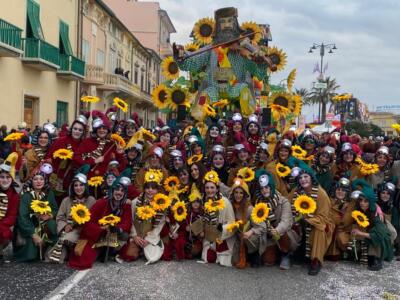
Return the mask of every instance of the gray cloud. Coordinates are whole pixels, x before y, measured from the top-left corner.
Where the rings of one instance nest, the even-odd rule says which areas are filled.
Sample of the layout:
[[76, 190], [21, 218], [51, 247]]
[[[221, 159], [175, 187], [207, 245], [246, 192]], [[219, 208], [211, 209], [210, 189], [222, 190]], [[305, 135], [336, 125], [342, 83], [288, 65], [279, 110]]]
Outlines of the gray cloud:
[[273, 76], [272, 82], [276, 83], [285, 78], [293, 68], [297, 68], [299, 74], [294, 86], [309, 88], [315, 79], [312, 71], [315, 64], [320, 58], [317, 50], [312, 54], [308, 53], [309, 47], [314, 43], [335, 43], [339, 49], [333, 54], [326, 54], [323, 61], [329, 64], [327, 75], [335, 78], [341, 87], [340, 92], [351, 92], [356, 97], [369, 105], [370, 110], [378, 104], [397, 104], [400, 93], [399, 75], [400, 65], [400, 41], [399, 37], [400, 19], [400, 0], [354, 0], [350, 1], [342, 0], [310, 0], [306, 1], [296, 0], [241, 0], [216, 1], [212, 0], [159, 0], [161, 7], [167, 11], [178, 32], [172, 36], [172, 40], [185, 45], [189, 40], [189, 35], [195, 22], [202, 17], [212, 17], [215, 9], [227, 6], [234, 6], [239, 9], [239, 22], [251, 20], [260, 23], [270, 23], [273, 40], [273, 44], [283, 49], [288, 54], [288, 63], [285, 70]]

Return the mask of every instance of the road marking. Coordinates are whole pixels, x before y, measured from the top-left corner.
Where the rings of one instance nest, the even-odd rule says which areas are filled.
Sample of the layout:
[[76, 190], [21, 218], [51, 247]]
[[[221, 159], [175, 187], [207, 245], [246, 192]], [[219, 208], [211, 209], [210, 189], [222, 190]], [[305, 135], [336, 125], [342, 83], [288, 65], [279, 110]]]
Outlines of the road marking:
[[72, 276], [72, 278], [68, 279], [69, 283], [54, 295], [48, 298], [50, 300], [58, 300], [62, 299], [68, 294], [70, 290], [78, 284], [86, 275], [90, 270], [91, 269], [86, 269], [88, 270], [79, 271]]

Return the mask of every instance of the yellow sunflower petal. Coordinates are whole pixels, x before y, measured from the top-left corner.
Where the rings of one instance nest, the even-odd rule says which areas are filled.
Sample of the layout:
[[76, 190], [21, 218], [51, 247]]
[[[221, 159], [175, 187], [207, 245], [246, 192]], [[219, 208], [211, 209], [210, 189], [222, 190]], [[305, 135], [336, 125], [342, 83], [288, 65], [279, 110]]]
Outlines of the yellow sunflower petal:
[[185, 203], [186, 202], [181, 201], [177, 201], [172, 208], [173, 216], [174, 214], [174, 219], [179, 222], [180, 222], [186, 219], [187, 215], [187, 209]]
[[284, 165], [280, 163], [279, 163], [275, 165], [277, 166], [276, 167], [275, 169], [279, 177], [284, 177], [288, 176], [291, 172], [291, 169], [287, 166]]
[[68, 159], [72, 159], [73, 155], [73, 151], [70, 151], [72, 150], [62, 148], [57, 150], [53, 153], [53, 157], [54, 159], [58, 158], [64, 160]]
[[125, 113], [127, 113], [129, 105], [128, 104], [128, 103], [121, 99], [117, 97], [116, 96], [113, 100], [113, 105], [120, 109]]
[[196, 22], [193, 29], [193, 33], [194, 37], [199, 44], [203, 44], [203, 45], [211, 43], [215, 28], [215, 23], [213, 19], [209, 18], [202, 18]]
[[96, 103], [100, 101], [100, 98], [95, 96], [83, 96], [85, 97], [81, 97], [81, 101], [87, 103]]
[[299, 195], [295, 200], [293, 204], [295, 208], [295, 210], [301, 214], [310, 214], [314, 213], [317, 207], [316, 203], [314, 199], [306, 195]]
[[276, 66], [277, 68], [275, 72], [283, 70], [283, 69], [286, 64], [287, 59], [287, 55], [280, 49], [279, 49], [276, 47], [268, 47], [268, 52], [267, 50], [268, 56], [271, 60]]
[[241, 28], [245, 31], [244, 35], [252, 33], [254, 33], [255, 34], [249, 37], [249, 38], [253, 44], [256, 44], [261, 40], [262, 36], [262, 31], [260, 27], [254, 22], [250, 21], [252, 22], [245, 22], [241, 24]]
[[167, 80], [173, 80], [178, 78], [179, 76], [179, 67], [178, 65], [172, 56], [168, 56], [170, 57], [165, 58], [162, 63], [161, 66], [162, 70], [162, 74], [164, 75]]
[[368, 218], [365, 214], [360, 211], [356, 210], [354, 210], [351, 215], [352, 215], [353, 219], [357, 222], [360, 227], [364, 228], [368, 227], [370, 223], [369, 222]]
[[156, 107], [160, 109], [163, 109], [167, 107], [168, 101], [167, 103], [168, 97], [167, 99], [168, 93], [168, 88], [164, 84], [160, 84], [155, 88], [153, 90], [151, 96], [152, 94], [152, 99]]
[[256, 204], [252, 211], [251, 216], [251, 220], [255, 223], [259, 224], [260, 223], [265, 222], [268, 217], [269, 213], [269, 208], [267, 204], [265, 203], [259, 202], [261, 203]]
[[90, 219], [91, 215], [89, 210], [85, 205], [81, 204], [77, 204], [71, 207], [71, 209], [70, 214], [73, 220], [79, 225], [81, 225], [87, 223]]

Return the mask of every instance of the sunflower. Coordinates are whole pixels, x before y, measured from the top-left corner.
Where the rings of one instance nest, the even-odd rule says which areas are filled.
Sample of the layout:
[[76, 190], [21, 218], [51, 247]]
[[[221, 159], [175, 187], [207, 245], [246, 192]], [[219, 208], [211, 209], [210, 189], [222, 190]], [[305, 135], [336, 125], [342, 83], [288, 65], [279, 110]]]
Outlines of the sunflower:
[[24, 133], [18, 132], [14, 132], [16, 133], [11, 133], [7, 135], [4, 139], [4, 141], [17, 141], [21, 139], [24, 135]]
[[189, 189], [189, 187], [187, 186], [182, 187], [184, 188], [178, 189], [177, 188], [176, 192], [178, 195], [184, 193], [186, 193]]
[[85, 97], [81, 97], [81, 101], [87, 103], [96, 103], [100, 101], [100, 98], [95, 96], [83, 96]]
[[202, 161], [203, 157], [203, 155], [201, 154], [197, 155], [193, 155], [187, 159], [187, 163], [190, 167], [193, 163], [197, 162]]
[[258, 224], [264, 222], [267, 218], [269, 214], [269, 208], [267, 204], [262, 202], [257, 204], [256, 204], [252, 211], [251, 216], [251, 218], [253, 222]]
[[171, 198], [166, 195], [161, 193], [157, 193], [154, 197], [150, 204], [151, 204], [151, 207], [156, 211], [163, 211], [168, 208], [171, 204]]
[[290, 92], [292, 88], [296, 77], [297, 71], [296, 69], [293, 69], [289, 74], [287, 78], [287, 88]]
[[184, 201], [178, 201], [173, 205], [172, 210], [174, 218], [177, 222], [180, 222], [186, 219], [187, 213], [187, 209]]
[[149, 140], [154, 141], [157, 137], [152, 133], [148, 130], [143, 127], [138, 131], [141, 131], [143, 136], [143, 137], [147, 137]]
[[284, 67], [286, 64], [287, 56], [282, 50], [277, 48], [278, 47], [268, 47], [268, 56], [276, 67], [277, 68], [276, 71], [272, 71], [274, 72], [281, 71]]
[[95, 187], [100, 186], [103, 182], [104, 180], [102, 176], [93, 176], [95, 177], [91, 177], [88, 181], [88, 185], [90, 186], [94, 186]]
[[172, 191], [173, 189], [177, 188], [180, 182], [178, 178], [179, 177], [173, 176], [169, 176], [171, 177], [166, 178], [164, 182], [164, 189], [168, 192]]
[[274, 92], [270, 97], [269, 101], [271, 105], [278, 105], [287, 109], [290, 111], [293, 107], [292, 96], [290, 93], [284, 92]]
[[162, 180], [163, 176], [162, 172], [158, 170], [152, 169], [151, 169], [145, 173], [145, 182], [157, 182], [155, 183], [160, 184]]
[[33, 199], [30, 206], [34, 213], [41, 214], [50, 214], [51, 212], [51, 208], [48, 201], [34, 200]]
[[391, 127], [396, 130], [397, 133], [400, 133], [400, 124], [392, 124]]
[[137, 208], [136, 215], [142, 220], [148, 220], [152, 218], [156, 215], [156, 212], [151, 206], [147, 205], [146, 206], [142, 206]]
[[237, 221], [226, 225], [226, 231], [230, 233], [231, 233], [236, 230], [239, 229], [240, 225], [244, 224], [243, 223], [242, 219]]
[[81, 204], [77, 204], [71, 207], [71, 209], [70, 214], [73, 220], [74, 221], [79, 225], [81, 225], [88, 222], [90, 219], [91, 215], [89, 210], [85, 205]]
[[363, 163], [361, 166], [360, 173], [365, 176], [366, 175], [374, 174], [378, 172], [379, 170], [379, 166], [377, 164], [373, 164]]
[[314, 213], [317, 207], [316, 203], [314, 199], [306, 195], [299, 195], [295, 200], [293, 205], [294, 205], [295, 210], [301, 214], [310, 214]]
[[193, 33], [194, 37], [198, 43], [203, 44], [209, 44], [211, 43], [215, 28], [215, 23], [213, 19], [209, 18], [202, 18], [196, 22], [193, 29]]
[[295, 116], [296, 116], [300, 115], [302, 108], [302, 97], [300, 95], [296, 94], [294, 95], [293, 95], [291, 99], [292, 101], [292, 111]]
[[309, 161], [314, 160], [315, 156], [314, 155], [310, 155], [306, 157], [302, 160]]
[[106, 225], [114, 226], [118, 224], [121, 220], [121, 218], [112, 214], [108, 214], [110, 215], [105, 216], [98, 221], [99, 225], [105, 226]]
[[291, 172], [291, 168], [280, 163], [279, 162], [276, 166], [276, 172], [278, 175], [278, 176], [283, 178], [284, 177], [288, 176]]
[[168, 90], [167, 95], [167, 102], [169, 107], [173, 110], [177, 110], [177, 109], [179, 105], [183, 105], [187, 107], [190, 107], [187, 90], [178, 86], [175, 86]]
[[229, 103], [230, 102], [226, 99], [221, 99], [218, 101], [213, 103], [212, 106], [216, 108], [218, 108], [216, 107], [222, 108], [228, 105]]
[[168, 89], [166, 85], [162, 84], [161, 84], [154, 88], [151, 95], [155, 106], [159, 109], [163, 109], [166, 108], [167, 104], [167, 91]]
[[113, 100], [113, 105], [120, 109], [125, 113], [127, 113], [128, 109], [128, 103], [121, 99], [117, 97], [116, 96]]
[[219, 177], [218, 173], [212, 170], [208, 172], [207, 172], [204, 177], [204, 182], [215, 182], [213, 183], [218, 184], [220, 180], [219, 181]]
[[360, 211], [358, 210], [354, 210], [351, 215], [356, 222], [357, 222], [360, 227], [365, 228], [369, 226], [369, 221], [366, 215]]
[[366, 164], [361, 158], [362, 157], [357, 156], [355, 160], [355, 162], [362, 166]]
[[173, 80], [178, 78], [179, 76], [179, 68], [177, 63], [172, 56], [168, 56], [170, 57], [166, 57], [161, 64], [162, 69], [162, 73], [168, 81], [169, 80]]
[[58, 158], [64, 160], [68, 159], [72, 159], [73, 155], [73, 151], [70, 151], [72, 150], [62, 148], [57, 150], [53, 153], [53, 157], [54, 159]]
[[292, 155], [296, 158], [299, 159], [304, 160], [307, 154], [307, 152], [306, 151], [302, 149], [302, 147], [298, 145], [295, 145], [291, 147], [292, 151]]
[[111, 140], [115, 141], [120, 147], [125, 148], [126, 144], [125, 140], [118, 134], [116, 133], [112, 134], [111, 135]]
[[204, 104], [203, 107], [203, 111], [206, 116], [214, 117], [216, 116], [216, 112], [214, 108], [208, 104]]
[[220, 199], [215, 201], [211, 199], [210, 199], [205, 203], [204, 207], [205, 209], [208, 213], [215, 212], [219, 211], [225, 208], [225, 204], [223, 200], [224, 199]]
[[254, 35], [249, 36], [249, 38], [253, 44], [256, 44], [261, 40], [262, 36], [262, 31], [260, 27], [254, 22], [245, 22], [241, 24], [241, 28], [246, 32], [242, 35], [248, 35], [246, 34], [254, 33]]
[[237, 177], [242, 178], [245, 182], [249, 182], [253, 181], [255, 177], [255, 173], [252, 169], [248, 167], [240, 168], [237, 174]]
[[198, 50], [199, 50], [199, 45], [195, 43], [188, 43], [190, 44], [186, 44], [184, 47], [185, 51], [190, 52], [194, 52]]

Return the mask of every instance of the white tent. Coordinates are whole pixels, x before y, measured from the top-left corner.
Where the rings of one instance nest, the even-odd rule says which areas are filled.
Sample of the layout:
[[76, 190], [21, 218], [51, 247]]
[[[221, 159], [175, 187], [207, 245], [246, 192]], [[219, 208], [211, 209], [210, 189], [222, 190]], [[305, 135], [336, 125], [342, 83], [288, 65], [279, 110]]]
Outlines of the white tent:
[[318, 125], [312, 128], [311, 130], [317, 133], [321, 134], [325, 132], [329, 132], [330, 133], [336, 129], [337, 127], [329, 123], [325, 122], [324, 124]]

